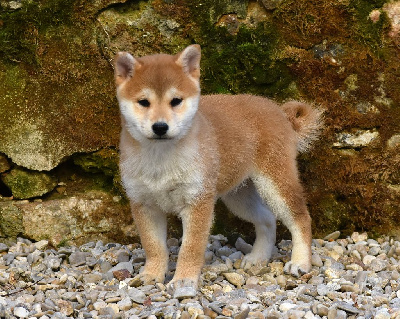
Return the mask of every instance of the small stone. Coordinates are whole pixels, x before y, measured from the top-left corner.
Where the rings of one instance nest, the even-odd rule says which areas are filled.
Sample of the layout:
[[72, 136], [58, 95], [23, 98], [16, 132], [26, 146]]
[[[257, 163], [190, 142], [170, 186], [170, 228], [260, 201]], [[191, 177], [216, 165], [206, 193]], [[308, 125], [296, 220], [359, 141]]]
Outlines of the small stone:
[[83, 275], [83, 280], [86, 284], [91, 283], [98, 283], [102, 278], [102, 274], [98, 273], [91, 273]]
[[320, 258], [319, 254], [312, 254], [312, 260], [311, 258], [312, 265], [318, 267], [322, 267], [323, 265], [323, 263], [321, 257]]
[[9, 251], [7, 250], [9, 249], [7, 245], [3, 243], [0, 243], [0, 253], [3, 252]]
[[197, 291], [193, 287], [187, 286], [183, 286], [185, 287], [182, 287], [175, 289], [174, 296], [174, 298], [179, 299], [183, 299], [195, 297], [197, 295]]
[[98, 311], [106, 307], [107, 307], [107, 303], [105, 301], [101, 300], [99, 301], [98, 301], [94, 303], [93, 304], [93, 308]]
[[341, 286], [340, 291], [345, 292], [354, 292], [358, 293], [359, 291], [359, 290], [358, 286], [357, 286], [353, 284], [341, 284]]
[[322, 317], [323, 316], [328, 316], [329, 310], [329, 308], [322, 304], [317, 304], [316, 309], [316, 314]]
[[297, 299], [305, 303], [310, 303], [314, 301], [314, 297], [304, 294], [299, 294], [297, 297]]
[[135, 288], [130, 288], [129, 287], [127, 295], [131, 298], [133, 302], [140, 304], [143, 304], [146, 299], [146, 294], [140, 290]]
[[377, 259], [372, 260], [369, 267], [372, 271], [378, 272], [386, 269], [388, 262], [385, 260], [380, 259], [376, 258]]
[[132, 302], [130, 297], [126, 297], [124, 298], [118, 302], [117, 303], [118, 306], [120, 310], [125, 311], [126, 311], [132, 308]]
[[221, 313], [222, 315], [227, 317], [231, 317], [233, 313], [232, 310], [231, 310], [227, 308], [223, 308]]
[[282, 275], [278, 275], [276, 278], [277, 284], [281, 286], [281, 287], [285, 287], [286, 285], [287, 280], [286, 276]]
[[61, 265], [62, 259], [57, 257], [48, 257], [43, 260], [43, 264], [44, 264], [49, 268], [53, 270], [57, 270], [59, 269]]
[[363, 270], [362, 266], [358, 264], [354, 263], [350, 263], [352, 264], [348, 264], [345, 266], [346, 270], [359, 271]]
[[304, 318], [305, 314], [305, 311], [292, 309], [293, 310], [289, 310], [288, 315], [289, 313], [289, 318], [298, 319]]
[[350, 304], [346, 302], [338, 302], [337, 304], [337, 308], [345, 311], [349, 313], [356, 314], [360, 313], [359, 309], [358, 309]]
[[391, 317], [387, 309], [379, 309], [376, 313], [374, 318], [377, 319], [390, 319]]
[[[347, 315], [345, 311], [341, 310], [337, 310], [335, 319], [346, 319], [347, 317]], [[328, 314], [328, 318], [330, 319], [329, 316]]]
[[116, 312], [114, 307], [110, 306], [113, 304], [108, 304], [107, 307], [106, 307], [99, 309], [99, 315], [101, 316], [105, 316], [109, 317], [114, 318], [114, 317], [117, 312]]
[[236, 251], [238, 252], [235, 252], [228, 256], [229, 259], [233, 261], [239, 260], [243, 258], [243, 253], [240, 251]]
[[287, 302], [283, 302], [283, 303], [279, 305], [279, 310], [283, 312], [286, 312], [292, 309], [297, 307], [297, 305], [292, 303]]
[[249, 254], [252, 250], [252, 245], [251, 245], [247, 243], [240, 237], [237, 238], [235, 245], [236, 249], [240, 251], [244, 254]]
[[206, 263], [210, 263], [212, 262], [214, 258], [214, 254], [213, 252], [208, 250], [208, 251], [205, 252], [205, 261]]
[[330, 319], [337, 319], [338, 317], [337, 311], [338, 313], [338, 311], [336, 307], [330, 307], [328, 311], [327, 318]]
[[336, 279], [340, 278], [343, 272], [342, 270], [336, 269], [332, 267], [327, 267], [324, 272], [326, 277], [330, 279]]
[[22, 307], [15, 307], [13, 312], [16, 317], [21, 318], [27, 318], [29, 314], [29, 312], [26, 308]]
[[208, 307], [206, 306], [203, 307], [204, 315], [205, 315], [209, 317], [210, 318], [216, 318], [218, 315], [218, 313], [217, 313]]
[[304, 316], [305, 319], [316, 319], [316, 318], [312, 312], [311, 311], [307, 311]]
[[179, 240], [175, 238], [169, 238], [167, 241], [167, 247], [169, 248], [175, 246], [179, 246]]
[[400, 274], [397, 270], [393, 270], [391, 274], [391, 278], [394, 280], [398, 280], [400, 278]]
[[114, 273], [116, 271], [122, 270], [126, 270], [131, 273], [133, 273], [134, 272], [133, 265], [131, 262], [120, 262], [108, 271], [110, 273]]
[[39, 250], [43, 250], [48, 246], [49, 242], [48, 240], [41, 240], [35, 243], [34, 244], [35, 248]]
[[380, 250], [381, 250], [379, 246], [374, 246], [370, 248], [368, 252], [369, 255], [375, 256], [379, 254]]
[[116, 270], [112, 272], [114, 276], [117, 280], [122, 281], [126, 279], [131, 277], [131, 272], [129, 270], [125, 269], [120, 269], [122, 270]]
[[283, 275], [283, 271], [284, 265], [282, 262], [271, 262], [269, 265], [271, 270], [269, 271], [273, 274], [279, 275]]
[[292, 290], [296, 288], [297, 286], [298, 288], [298, 284], [295, 281], [289, 280], [286, 282], [285, 289], [286, 290]]
[[[190, 319], [191, 317], [192, 316], [188, 313], [190, 312], [184, 311], [181, 313], [181, 317], [179, 318], [184, 319]], [[156, 315], [155, 317], [154, 315], [154, 319], [157, 319]], [[152, 317], [151, 319], [153, 319]]]
[[228, 281], [229, 282], [234, 285], [238, 287], [239, 289], [245, 282], [245, 278], [241, 275], [237, 273], [223, 273], [223, 275]]
[[356, 243], [363, 241], [366, 241], [368, 238], [367, 232], [366, 234], [365, 232], [360, 234], [361, 233], [355, 232], [351, 235], [351, 239]]
[[324, 240], [329, 241], [334, 241], [340, 237], [341, 232], [340, 231], [336, 231], [332, 233], [331, 233], [324, 237]]
[[118, 250], [116, 254], [118, 263], [124, 262], [128, 262], [130, 258], [129, 252], [124, 249], [119, 249], [121, 250]]
[[59, 307], [59, 311], [64, 314], [68, 316], [72, 315], [74, 311], [73, 308], [72, 303], [68, 301], [60, 299], [60, 300], [57, 301], [57, 306]]
[[370, 265], [373, 260], [377, 258], [376, 257], [372, 255], [366, 255], [362, 260], [365, 265]]
[[245, 308], [244, 309], [234, 316], [232, 317], [235, 319], [244, 319], [248, 318], [248, 315], [250, 311], [250, 307], [247, 305], [243, 307]]
[[216, 251], [216, 255], [219, 257], [220, 257], [224, 256], [227, 257], [232, 254], [232, 250], [228, 247], [226, 246], [224, 246], [220, 248]]
[[69, 257], [69, 261], [71, 265], [76, 267], [79, 266], [84, 265], [86, 262], [86, 257], [88, 257], [92, 255], [88, 252], [73, 252]]

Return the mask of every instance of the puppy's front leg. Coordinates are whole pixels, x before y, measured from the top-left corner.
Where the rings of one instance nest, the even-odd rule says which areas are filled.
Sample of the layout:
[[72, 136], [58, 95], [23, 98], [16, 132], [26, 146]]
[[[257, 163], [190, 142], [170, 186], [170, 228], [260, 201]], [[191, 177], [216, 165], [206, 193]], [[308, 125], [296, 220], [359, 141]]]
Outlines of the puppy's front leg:
[[199, 277], [204, 261], [204, 257], [210, 230], [212, 223], [215, 199], [213, 195], [203, 196], [193, 205], [184, 209], [181, 213], [183, 228], [183, 234], [182, 245], [179, 253], [175, 275], [168, 285], [169, 292], [174, 294], [174, 298], [192, 297], [196, 295]]
[[168, 266], [168, 251], [166, 243], [167, 229], [167, 222], [165, 213], [155, 208], [149, 208], [142, 205], [131, 203], [132, 211], [135, 223], [139, 232], [141, 242], [146, 254], [146, 262], [143, 270], [137, 277], [145, 284], [150, 284], [156, 282], [163, 282]]

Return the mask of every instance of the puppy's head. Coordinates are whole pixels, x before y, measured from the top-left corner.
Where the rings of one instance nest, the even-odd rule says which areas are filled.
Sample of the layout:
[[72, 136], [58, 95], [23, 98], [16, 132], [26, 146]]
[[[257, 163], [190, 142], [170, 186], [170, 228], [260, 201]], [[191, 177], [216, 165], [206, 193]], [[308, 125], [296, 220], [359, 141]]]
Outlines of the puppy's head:
[[200, 59], [201, 55], [200, 46], [192, 44], [176, 55], [169, 55], [161, 54], [136, 58], [124, 51], [117, 54], [114, 62], [115, 66], [115, 80], [117, 88], [117, 96], [125, 126], [132, 137], [140, 142], [152, 140], [157, 141], [171, 139], [178, 139], [184, 136], [191, 125], [194, 116], [197, 110], [200, 94], [200, 86], [199, 82], [200, 72]]

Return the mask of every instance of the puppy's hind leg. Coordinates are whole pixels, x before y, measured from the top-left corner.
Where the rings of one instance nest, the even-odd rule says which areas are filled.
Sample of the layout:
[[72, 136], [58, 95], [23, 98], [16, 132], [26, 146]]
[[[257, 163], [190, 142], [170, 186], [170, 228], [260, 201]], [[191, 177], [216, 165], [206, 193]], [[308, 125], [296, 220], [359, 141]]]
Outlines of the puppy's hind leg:
[[256, 236], [252, 251], [243, 258], [241, 266], [242, 268], [247, 269], [256, 264], [269, 260], [271, 256], [275, 243], [276, 237], [276, 219], [269, 209], [263, 202], [263, 201], [257, 192], [252, 181], [248, 180], [247, 182], [236, 189], [225, 195], [221, 198], [230, 211], [239, 217], [254, 224], [255, 228]]
[[274, 214], [281, 220], [291, 233], [293, 246], [291, 260], [285, 266], [284, 271], [295, 276], [299, 276], [310, 271], [311, 267], [311, 242], [312, 238], [311, 231], [311, 219], [308, 212], [305, 199], [303, 195], [303, 190], [299, 180], [295, 165], [289, 169], [283, 169], [272, 178], [266, 174], [260, 172], [251, 177], [260, 195], [268, 204]]

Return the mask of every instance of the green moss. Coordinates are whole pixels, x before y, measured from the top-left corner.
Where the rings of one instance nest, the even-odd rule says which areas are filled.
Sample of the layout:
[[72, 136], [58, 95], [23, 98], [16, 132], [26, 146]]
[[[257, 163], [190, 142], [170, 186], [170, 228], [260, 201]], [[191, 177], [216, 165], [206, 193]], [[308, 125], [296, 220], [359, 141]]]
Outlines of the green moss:
[[69, 240], [67, 239], [62, 239], [57, 245], [57, 247], [58, 249], [62, 247], [66, 247], [69, 246]]
[[15, 237], [22, 233], [23, 233], [24, 229], [22, 219], [22, 214], [21, 210], [10, 202], [0, 203], [0, 236], [5, 237]]
[[[194, 41], [202, 46], [202, 89], [204, 93], [248, 93], [274, 97], [278, 99], [290, 98], [291, 91], [289, 87], [293, 79], [287, 66], [282, 61], [275, 59], [276, 53], [280, 48], [280, 44], [276, 27], [269, 21], [265, 21], [249, 26], [239, 20], [240, 25], [236, 34], [231, 34], [225, 26], [215, 26], [206, 9], [214, 5], [202, 0], [200, 4], [188, 4], [197, 26], [191, 30]], [[231, 13], [225, 11], [220, 13]]]
[[375, 9], [381, 9], [386, 1], [382, 0], [368, 1], [370, 0], [351, 0], [349, 7], [351, 12], [353, 13], [354, 21], [352, 29], [354, 34], [353, 34], [359, 42], [368, 46], [378, 54], [382, 53], [382, 47], [384, 43], [384, 35], [390, 27], [390, 22], [385, 12], [382, 11], [378, 21], [374, 23], [369, 17], [369, 14]]
[[71, 23], [71, 17], [74, 0], [36, 1], [26, 1], [23, 2], [22, 8], [14, 11], [10, 11], [4, 10], [0, 12], [0, 19], [2, 22], [0, 29], [0, 55], [4, 60], [34, 64], [38, 63], [38, 57], [36, 53], [38, 46], [38, 39], [39, 33], [45, 32], [49, 26], [53, 26]]
[[74, 164], [79, 166], [86, 172], [90, 173], [93, 179], [94, 185], [97, 185], [101, 188], [109, 189], [113, 189], [122, 194], [124, 194], [121, 184], [121, 179], [120, 177], [118, 164], [119, 158], [118, 153], [115, 149], [109, 148], [105, 148], [98, 151], [92, 153], [86, 154], [79, 154], [74, 156], [73, 159]]
[[313, 220], [314, 225], [318, 225], [318, 227], [313, 227], [314, 231], [314, 236], [323, 237], [327, 234], [337, 230], [341, 230], [344, 234], [351, 234], [355, 229], [354, 220], [351, 215], [351, 211], [349, 208], [349, 206], [342, 202], [337, 198], [332, 195], [328, 195], [325, 197], [320, 199], [318, 203], [318, 208], [322, 214], [315, 217]]
[[47, 173], [43, 172], [29, 171], [21, 168], [14, 168], [8, 173], [2, 176], [2, 180], [6, 186], [10, 189], [14, 197], [20, 199], [24, 199], [36, 197], [43, 195], [53, 190], [57, 183], [57, 179], [51, 175]]
[[74, 156], [73, 160], [75, 164], [81, 166], [86, 172], [97, 173], [103, 173], [107, 176], [113, 176], [117, 175], [118, 171], [118, 159], [119, 161], [118, 153], [115, 149], [105, 148], [98, 151], [92, 153], [86, 154], [79, 154]]

